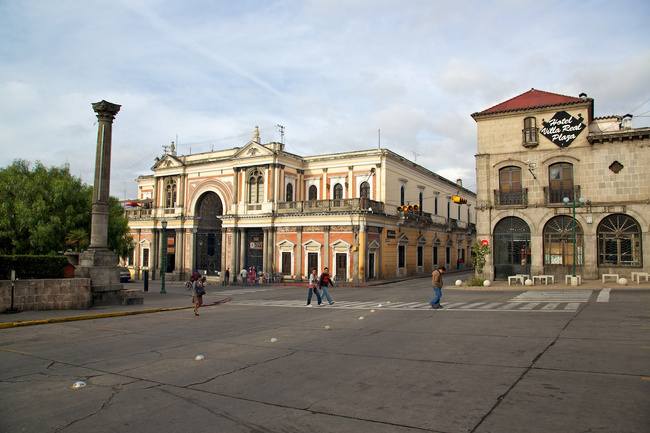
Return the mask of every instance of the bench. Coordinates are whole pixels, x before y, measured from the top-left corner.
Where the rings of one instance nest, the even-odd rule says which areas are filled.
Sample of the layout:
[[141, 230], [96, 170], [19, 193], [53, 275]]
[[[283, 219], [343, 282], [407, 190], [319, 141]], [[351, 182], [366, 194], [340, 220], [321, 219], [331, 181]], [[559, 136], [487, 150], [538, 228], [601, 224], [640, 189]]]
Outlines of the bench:
[[617, 274], [602, 274], [602, 282], [605, 283], [606, 278], [614, 278], [616, 282], [619, 280], [619, 275]]
[[524, 281], [525, 281], [523, 276], [516, 275], [514, 276], [510, 276], [508, 277], [508, 281], [509, 287], [514, 279], [515, 283], [518, 281], [522, 284], [520, 285], [524, 285]]
[[[571, 278], [574, 276], [572, 275], [565, 275], [565, 284], [571, 284]], [[580, 275], [576, 275], [577, 281], [579, 286], [581, 283], [581, 277]]]
[[533, 276], [533, 284], [534, 284], [536, 279], [539, 279], [540, 285], [542, 281], [543, 281], [547, 286], [549, 278], [551, 281], [553, 285], [554, 283], [554, 275], [539, 275], [537, 276]]
[[645, 278], [645, 281], [648, 282], [650, 274], [649, 273], [639, 272], [632, 272], [632, 276], [631, 277], [632, 281], [635, 281], [636, 278], [638, 284], [640, 284], [640, 278]]

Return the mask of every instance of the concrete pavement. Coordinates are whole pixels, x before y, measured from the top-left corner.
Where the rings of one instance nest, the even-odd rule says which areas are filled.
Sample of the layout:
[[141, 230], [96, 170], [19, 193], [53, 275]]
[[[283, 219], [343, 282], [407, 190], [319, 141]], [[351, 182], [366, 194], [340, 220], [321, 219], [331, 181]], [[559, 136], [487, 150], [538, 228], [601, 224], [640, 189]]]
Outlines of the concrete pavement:
[[[22, 326], [27, 326], [52, 323], [152, 313], [193, 308], [191, 293], [185, 287], [185, 282], [174, 281], [166, 282], [166, 294], [160, 294], [160, 281], [149, 281], [149, 291], [144, 292], [144, 305], [121, 305], [96, 307], [86, 310], [55, 310], [23, 311], [14, 314], [0, 313], [0, 329]], [[606, 288], [613, 290], [650, 289], [650, 282], [642, 281], [638, 284], [629, 280], [627, 284], [623, 285], [610, 281], [604, 283], [600, 280], [584, 280], [579, 286], [575, 287], [560, 281], [550, 284], [537, 284], [533, 286], [523, 286], [519, 284], [509, 285], [507, 281], [493, 281], [489, 287], [468, 287], [464, 283], [468, 275], [468, 271], [447, 271], [444, 278], [446, 289], [462, 289], [487, 291], [524, 290], [599, 290]], [[204, 303], [214, 302], [223, 299], [218, 293], [224, 286], [207, 284], [208, 294], [204, 298]], [[306, 283], [273, 283], [263, 285], [247, 286], [231, 285], [232, 288], [292, 287], [301, 288], [306, 287]], [[370, 282], [357, 284], [343, 284], [344, 287], [362, 287], [379, 286], [398, 282], [401, 280], [378, 280]], [[125, 287], [131, 289], [144, 288], [143, 281], [133, 281], [125, 284]], [[407, 279], [400, 281], [422, 280], [423, 287], [428, 285], [429, 276]], [[458, 286], [454, 285], [457, 279], [461, 279], [464, 285]]]

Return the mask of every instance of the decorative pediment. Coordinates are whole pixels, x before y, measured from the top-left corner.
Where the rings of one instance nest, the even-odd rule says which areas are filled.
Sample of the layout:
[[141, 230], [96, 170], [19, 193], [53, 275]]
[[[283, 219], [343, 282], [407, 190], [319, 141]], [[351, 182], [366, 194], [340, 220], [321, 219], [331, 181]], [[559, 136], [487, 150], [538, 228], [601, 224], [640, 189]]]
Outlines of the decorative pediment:
[[281, 242], [276, 244], [280, 251], [288, 252], [289, 251], [293, 251], [295, 244], [292, 242], [288, 240], [284, 240]]
[[321, 250], [322, 244], [319, 243], [313, 240], [308, 240], [310, 241], [305, 242], [302, 244], [303, 248], [307, 251], [312, 251], [316, 252]]
[[373, 239], [368, 245], [368, 249], [370, 250], [374, 250], [379, 249], [381, 245], [380, 244], [377, 240]]
[[340, 240], [340, 239], [330, 244], [330, 247], [335, 251], [344, 252], [349, 251], [352, 245], [349, 243], [343, 240]]
[[174, 168], [179, 168], [184, 166], [180, 159], [170, 154], [165, 154], [162, 159], [156, 158], [155, 164], [151, 169], [154, 171], [159, 169]]
[[232, 157], [232, 159], [238, 159], [268, 156], [272, 156], [273, 152], [264, 146], [258, 143], [252, 140], [242, 148], [237, 151]]

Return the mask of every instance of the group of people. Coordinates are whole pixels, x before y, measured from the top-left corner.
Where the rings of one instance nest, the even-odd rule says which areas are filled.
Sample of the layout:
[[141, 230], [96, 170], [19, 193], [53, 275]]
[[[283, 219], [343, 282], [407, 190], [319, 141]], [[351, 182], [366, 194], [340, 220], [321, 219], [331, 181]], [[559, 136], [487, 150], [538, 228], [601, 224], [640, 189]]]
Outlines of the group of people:
[[[330, 276], [328, 267], [325, 267], [322, 274], [318, 277], [316, 269], [313, 269], [309, 277], [307, 302], [307, 306], [311, 307], [312, 294], [316, 295], [318, 306], [324, 305], [324, 297], [331, 305], [335, 304], [326, 288], [334, 285]], [[444, 307], [439, 303], [442, 296], [443, 281], [442, 276], [447, 269], [443, 266], [432, 272], [432, 284], [435, 296], [429, 303], [433, 309], [441, 309]], [[191, 278], [193, 290], [194, 314], [199, 317], [198, 309], [202, 306], [203, 301], [201, 296], [205, 293], [203, 280], [201, 280], [197, 269]], [[251, 285], [255, 277], [255, 269], [251, 267], [248, 271], [244, 268], [240, 274], [243, 282], [250, 281]], [[226, 281], [229, 281], [229, 269], [227, 269], [227, 277]]]
[[253, 267], [249, 267], [248, 270], [245, 268], [242, 269], [239, 275], [241, 281], [241, 285], [253, 285], [257, 277], [257, 272], [255, 268]]
[[309, 277], [309, 289], [308, 293], [307, 306], [311, 307], [312, 294], [316, 295], [318, 306], [324, 305], [323, 298], [324, 296], [331, 306], [334, 302], [331, 298], [327, 289], [328, 286], [333, 286], [332, 280], [331, 280], [328, 267], [325, 267], [322, 274], [318, 277], [316, 269], [313, 269]]

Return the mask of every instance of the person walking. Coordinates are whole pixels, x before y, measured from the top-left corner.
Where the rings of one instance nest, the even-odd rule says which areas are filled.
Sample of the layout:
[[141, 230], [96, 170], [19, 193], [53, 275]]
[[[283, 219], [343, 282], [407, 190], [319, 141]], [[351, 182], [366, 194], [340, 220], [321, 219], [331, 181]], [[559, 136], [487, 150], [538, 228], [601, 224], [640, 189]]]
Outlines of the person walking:
[[229, 268], [227, 268], [224, 274], [224, 279], [222, 282], [222, 286], [228, 286], [229, 284], [230, 277], [230, 273]]
[[309, 277], [309, 289], [307, 303], [307, 307], [311, 307], [312, 294], [315, 293], [317, 298], [318, 304], [320, 307], [322, 304], [322, 300], [317, 288], [318, 276], [317, 278], [316, 269], [313, 269]]
[[194, 306], [194, 312], [196, 316], [199, 316], [198, 310], [202, 305], [203, 301], [202, 297], [205, 292], [202, 280], [198, 279], [193, 281], [193, 295], [192, 295]]
[[244, 268], [243, 268], [240, 273], [241, 279], [241, 285], [246, 286], [248, 283], [248, 273], [246, 269]]
[[447, 269], [443, 266], [432, 272], [432, 284], [435, 295], [433, 299], [430, 304], [433, 309], [443, 309], [442, 305], [440, 305], [440, 301], [442, 294], [441, 290], [443, 286], [443, 280], [442, 276]]
[[328, 267], [325, 267], [323, 272], [318, 280], [318, 285], [322, 291], [321, 300], [326, 297], [330, 305], [334, 304], [328, 292], [327, 287], [333, 284], [330, 277]]

